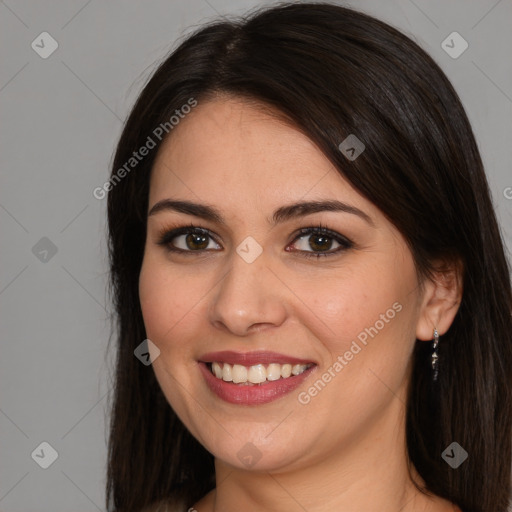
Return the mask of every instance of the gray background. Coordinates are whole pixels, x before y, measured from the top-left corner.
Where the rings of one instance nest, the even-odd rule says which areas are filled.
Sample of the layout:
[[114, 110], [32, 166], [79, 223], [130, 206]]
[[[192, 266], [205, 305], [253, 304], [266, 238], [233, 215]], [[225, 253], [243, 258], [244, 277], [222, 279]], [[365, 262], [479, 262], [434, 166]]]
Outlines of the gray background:
[[[109, 372], [114, 354], [105, 359], [111, 309], [106, 296], [107, 264], [105, 234], [106, 199], [96, 200], [91, 192], [107, 180], [113, 151], [125, 118], [152, 66], [189, 30], [219, 15], [240, 14], [253, 7], [275, 3], [246, 0], [129, 1], [111, 0], [36, 1], [8, 0], [0, 2], [1, 63], [0, 94], [1, 187], [0, 192], [1, 258], [0, 297], [2, 353], [0, 359], [0, 511], [103, 511], [107, 429], [106, 414], [110, 389]], [[379, 17], [404, 31], [430, 53], [451, 79], [467, 110], [483, 155], [496, 208], [509, 249], [512, 245], [511, 215], [512, 209], [512, 60], [509, 53], [512, 46], [512, 0], [444, 0], [353, 1], [348, 4]], [[470, 46], [457, 60], [449, 56], [440, 45], [452, 31], [458, 31]], [[58, 50], [44, 60], [30, 45], [45, 30], [58, 42]], [[37, 447], [41, 460], [50, 455], [38, 446], [47, 441], [59, 454], [49, 469], [42, 469], [31, 455]]]

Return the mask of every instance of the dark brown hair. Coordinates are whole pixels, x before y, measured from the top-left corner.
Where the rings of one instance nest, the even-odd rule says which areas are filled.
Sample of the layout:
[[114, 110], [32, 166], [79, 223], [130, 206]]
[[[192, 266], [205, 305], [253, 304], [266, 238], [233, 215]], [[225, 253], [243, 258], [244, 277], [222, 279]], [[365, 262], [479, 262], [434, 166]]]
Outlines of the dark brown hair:
[[[158, 67], [140, 95], [124, 127], [113, 162], [112, 177], [146, 141], [154, 130], [192, 97], [200, 103], [218, 93], [258, 102], [284, 115], [317, 144], [346, 180], [383, 212], [401, 233], [411, 249], [419, 275], [431, 277], [435, 262], [458, 263], [463, 270], [463, 296], [456, 318], [439, 345], [440, 367], [437, 387], [432, 386], [429, 343], [416, 341], [406, 414], [407, 446], [410, 460], [426, 483], [424, 491], [437, 494], [472, 512], [506, 512], [510, 491], [511, 466], [512, 386], [512, 303], [509, 270], [480, 155], [466, 113], [454, 89], [440, 68], [416, 43], [392, 27], [368, 15], [340, 6], [322, 3], [294, 3], [267, 8], [235, 21], [220, 20], [203, 27], [184, 40]], [[163, 499], [193, 503], [215, 486], [213, 458], [187, 431], [164, 397], [151, 367], [142, 365], [133, 351], [146, 337], [139, 300], [138, 283], [145, 243], [150, 173], [160, 142], [134, 169], [112, 185], [108, 198], [108, 215], [111, 291], [116, 310], [117, 357], [108, 456], [107, 509], [132, 512]], [[337, 147], [350, 134], [355, 134], [367, 147], [356, 160], [349, 162]], [[454, 441], [470, 454], [466, 461], [454, 470], [440, 455]]]

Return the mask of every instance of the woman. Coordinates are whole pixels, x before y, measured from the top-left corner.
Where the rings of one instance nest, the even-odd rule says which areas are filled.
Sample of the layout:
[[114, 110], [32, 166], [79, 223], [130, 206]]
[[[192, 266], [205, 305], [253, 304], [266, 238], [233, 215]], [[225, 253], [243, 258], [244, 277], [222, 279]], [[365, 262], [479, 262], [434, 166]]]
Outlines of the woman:
[[117, 368], [109, 447], [108, 510], [192, 510], [423, 511], [506, 512], [510, 490], [511, 442], [511, 293], [509, 272], [480, 156], [465, 112], [449, 81], [429, 56], [399, 31], [365, 14], [335, 5], [294, 3], [263, 10], [239, 22], [221, 21], [202, 28], [183, 42], [156, 70], [132, 110], [118, 145], [109, 186], [108, 211], [112, 290], [117, 312]]

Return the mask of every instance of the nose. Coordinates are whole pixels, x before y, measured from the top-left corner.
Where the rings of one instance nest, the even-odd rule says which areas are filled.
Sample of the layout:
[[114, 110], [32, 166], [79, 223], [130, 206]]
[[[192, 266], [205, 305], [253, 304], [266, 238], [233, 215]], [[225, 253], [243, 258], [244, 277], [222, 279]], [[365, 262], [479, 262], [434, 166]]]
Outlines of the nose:
[[286, 288], [269, 266], [264, 252], [249, 264], [238, 253], [234, 252], [231, 258], [227, 272], [212, 295], [209, 311], [210, 321], [215, 328], [228, 331], [232, 334], [243, 337], [255, 332], [280, 326], [285, 320], [287, 316], [286, 303]]

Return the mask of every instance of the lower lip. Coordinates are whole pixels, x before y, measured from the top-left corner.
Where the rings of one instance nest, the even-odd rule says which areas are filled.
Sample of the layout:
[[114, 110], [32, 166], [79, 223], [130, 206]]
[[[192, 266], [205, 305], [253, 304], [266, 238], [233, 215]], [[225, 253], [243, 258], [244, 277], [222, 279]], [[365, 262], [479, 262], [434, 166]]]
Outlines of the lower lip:
[[309, 368], [299, 375], [273, 381], [266, 381], [262, 384], [244, 385], [224, 381], [214, 376], [206, 364], [200, 361], [199, 366], [202, 373], [210, 390], [223, 400], [229, 403], [240, 405], [260, 405], [268, 403], [278, 399], [290, 393], [300, 385], [311, 373], [315, 369], [315, 365]]

